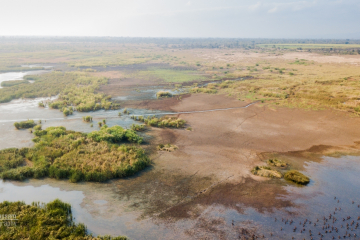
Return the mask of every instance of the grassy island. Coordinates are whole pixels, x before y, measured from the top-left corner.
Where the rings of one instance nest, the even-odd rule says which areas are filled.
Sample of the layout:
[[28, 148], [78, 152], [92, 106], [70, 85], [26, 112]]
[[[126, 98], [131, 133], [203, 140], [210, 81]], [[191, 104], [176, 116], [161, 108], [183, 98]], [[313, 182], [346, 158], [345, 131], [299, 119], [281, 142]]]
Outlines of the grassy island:
[[89, 240], [127, 240], [127, 238], [122, 236], [117, 237], [103, 236], [94, 237], [88, 234], [86, 226], [82, 223], [76, 224], [73, 220], [71, 209], [71, 205], [57, 199], [47, 204], [34, 202], [30, 205], [28, 205], [23, 202], [9, 202], [7, 201], [0, 203], [0, 215], [11, 215], [18, 221], [7, 221], [5, 220], [0, 228], [0, 239], [36, 239], [40, 240], [51, 239], [66, 239]]
[[287, 172], [286, 172], [284, 176], [284, 178], [290, 181], [292, 181], [299, 184], [303, 185], [307, 185], [310, 181], [310, 179], [308, 177], [301, 173], [295, 170], [291, 170]]
[[178, 128], [182, 128], [185, 126], [186, 122], [185, 120], [180, 119], [176, 117], [169, 117], [163, 116], [165, 117], [158, 118], [154, 116], [149, 116], [146, 118], [143, 116], [132, 116], [130, 117], [136, 121], [144, 122], [147, 125], [155, 127], [163, 127]]
[[150, 161], [143, 149], [136, 145], [124, 143], [141, 143], [143, 139], [132, 130], [126, 130], [119, 126], [108, 127], [104, 126], [98, 131], [94, 131], [88, 134], [67, 130], [63, 127], [50, 127], [43, 131], [40, 125], [34, 128], [34, 133], [36, 137], [32, 140], [37, 144], [32, 148], [25, 148], [19, 149], [13, 148], [0, 151], [0, 175], [2, 179], [23, 180], [29, 178], [39, 178], [48, 177], [58, 179], [68, 179], [72, 182], [87, 181], [101, 182], [116, 178], [120, 178], [132, 175], [149, 165]]
[[28, 121], [15, 122], [14, 125], [16, 129], [25, 129], [32, 128], [37, 125], [36, 124], [34, 121], [35, 120], [26, 120]]

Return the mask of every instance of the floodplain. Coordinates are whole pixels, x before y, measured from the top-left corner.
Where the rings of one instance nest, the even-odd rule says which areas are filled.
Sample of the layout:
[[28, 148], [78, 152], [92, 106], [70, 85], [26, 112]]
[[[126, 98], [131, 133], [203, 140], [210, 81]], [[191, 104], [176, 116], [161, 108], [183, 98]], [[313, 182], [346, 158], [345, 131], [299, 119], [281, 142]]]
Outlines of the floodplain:
[[[296, 44], [292, 43], [260, 43], [256, 45], [249, 43], [234, 47], [224, 46], [215, 48], [157, 42], [141, 43], [87, 40], [83, 42], [70, 41], [66, 44], [46, 40], [0, 42], [4, 48], [0, 61], [1, 79], [8, 83], [12, 80], [25, 80], [34, 82], [5, 85], [0, 89], [0, 149], [18, 148], [37, 149], [49, 138], [33, 142], [37, 129], [16, 129], [13, 123], [32, 120], [44, 129], [51, 127], [65, 127], [86, 139], [102, 131], [103, 154], [113, 154], [113, 145], [143, 149], [150, 162], [148, 166], [129, 176], [111, 178], [101, 182], [50, 178], [46, 175], [21, 181], [2, 180], [0, 201], [50, 202], [58, 199], [71, 205], [76, 224], [85, 223], [88, 233], [97, 236], [126, 236], [130, 239], [295, 239], [329, 239], [340, 236], [355, 239], [360, 235], [360, 194], [358, 190], [360, 165], [360, 117], [360, 71], [360, 55], [357, 42], [351, 44], [314, 42], [310, 47], [277, 47], [277, 44]], [[114, 141], [104, 132], [119, 125], [123, 131], [135, 132], [143, 141]], [[310, 180], [304, 184], [298, 184], [283, 177], [290, 171], [297, 171]], [[251, 171], [257, 166], [272, 169], [282, 177], [269, 177], [254, 175]], [[25, 66], [51, 66], [32, 75]], [[70, 165], [84, 159], [83, 153], [77, 152]], [[26, 77], [14, 78], [12, 74], [26, 70]], [[23, 160], [26, 166], [38, 163], [25, 156]], [[100, 172], [112, 169], [112, 165], [95, 168]], [[158, 146], [176, 146], [170, 151], [163, 151]], [[69, 138], [70, 132], [59, 138]], [[283, 164], [272, 164], [271, 159]]]

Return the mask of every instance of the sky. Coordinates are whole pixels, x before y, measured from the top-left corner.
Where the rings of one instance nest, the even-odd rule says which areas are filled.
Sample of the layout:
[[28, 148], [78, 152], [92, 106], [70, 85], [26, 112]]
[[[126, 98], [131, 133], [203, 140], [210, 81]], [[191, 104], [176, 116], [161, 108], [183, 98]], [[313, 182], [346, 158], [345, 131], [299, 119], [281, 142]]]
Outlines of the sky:
[[0, 0], [0, 36], [107, 36], [130, 37], [184, 37], [205, 38], [209, 37], [230, 38], [323, 38], [360, 39], [360, 0], [306, 0], [300, 1], [288, 0], [269, 1], [265, 0], [137, 0]]

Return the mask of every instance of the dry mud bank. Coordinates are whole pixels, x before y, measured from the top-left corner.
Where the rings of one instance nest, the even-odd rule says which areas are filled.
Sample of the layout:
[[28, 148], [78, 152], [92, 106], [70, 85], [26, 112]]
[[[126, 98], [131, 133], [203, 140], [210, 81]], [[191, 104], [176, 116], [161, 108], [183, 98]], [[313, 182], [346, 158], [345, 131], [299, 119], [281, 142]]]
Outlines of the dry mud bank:
[[[239, 181], [244, 177], [250, 176], [250, 168], [259, 163], [259, 154], [263, 152], [284, 152], [304, 150], [316, 145], [323, 145], [336, 146], [345, 145], [350, 146], [359, 140], [360, 129], [356, 127], [360, 124], [360, 119], [349, 116], [347, 113], [329, 110], [317, 111], [309, 111], [297, 109], [283, 108], [272, 109], [259, 103], [243, 109], [234, 109], [225, 111], [184, 114], [178, 116], [187, 121], [192, 130], [154, 130], [154, 135], [158, 136], [159, 142], [175, 144], [180, 150], [170, 153], [163, 153], [155, 162], [165, 168], [178, 168], [192, 175], [196, 170], [200, 174], [216, 176], [220, 179], [231, 176]], [[203, 110], [230, 107], [239, 107], [247, 105], [243, 102], [218, 95], [197, 94], [188, 96], [179, 101], [170, 99], [147, 101], [146, 106], [150, 108], [155, 107], [162, 110], [161, 103], [164, 103], [163, 109], [169, 109], [175, 112]], [[168, 103], [174, 103], [170, 108]]]

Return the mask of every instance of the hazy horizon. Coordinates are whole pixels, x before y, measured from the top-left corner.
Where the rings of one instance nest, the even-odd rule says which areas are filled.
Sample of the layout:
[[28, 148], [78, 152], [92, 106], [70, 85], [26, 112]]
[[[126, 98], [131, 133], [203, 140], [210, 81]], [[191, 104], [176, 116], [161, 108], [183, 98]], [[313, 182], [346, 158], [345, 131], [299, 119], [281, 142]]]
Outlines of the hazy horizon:
[[163, 38], [246, 38], [307, 39], [311, 38], [332, 39], [360, 39], [360, 31], [358, 24], [360, 20], [360, 2], [353, 0], [340, 0], [290, 1], [280, 0], [276, 2], [263, 0], [254, 2], [249, 0], [239, 1], [232, 0], [226, 1], [212, 0], [208, 1], [202, 0], [181, 0], [169, 1], [159, 0], [147, 1], [143, 0], [127, 1], [105, 0], [101, 1], [85, 0], [70, 1], [70, 0], [55, 1], [37, 0], [4, 0], [0, 5], [0, 36], [34, 36], [53, 37], [57, 36], [80, 37], [140, 37]]

